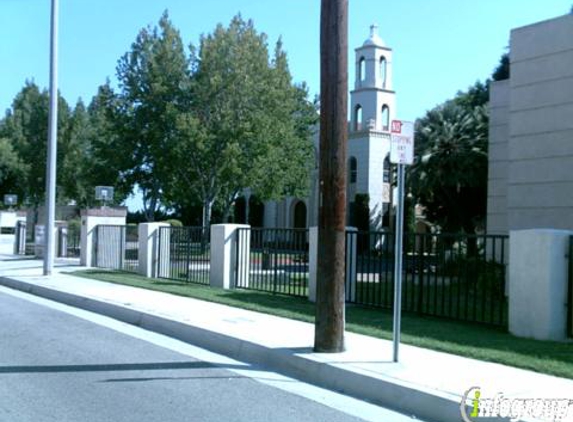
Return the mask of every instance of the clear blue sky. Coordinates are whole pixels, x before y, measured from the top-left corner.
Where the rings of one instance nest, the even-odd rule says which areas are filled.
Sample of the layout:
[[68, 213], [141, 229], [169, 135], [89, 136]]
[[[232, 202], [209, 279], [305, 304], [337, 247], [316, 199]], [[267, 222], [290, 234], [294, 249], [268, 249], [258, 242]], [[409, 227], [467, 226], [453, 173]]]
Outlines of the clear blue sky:
[[[378, 23], [380, 35], [389, 47], [393, 48], [394, 88], [397, 92], [397, 118], [404, 120], [413, 120], [470, 85], [489, 76], [508, 44], [511, 29], [566, 14], [570, 11], [573, 0], [407, 0], [399, 1], [369, 0], [349, 0], [349, 63], [354, 63], [354, 50], [369, 36], [369, 25]], [[166, 8], [172, 20], [181, 33], [185, 44], [197, 44], [200, 34], [211, 32], [219, 21], [227, 25], [236, 12], [254, 20], [257, 29], [268, 34], [270, 44], [282, 36], [294, 80], [308, 83], [311, 98], [319, 92], [319, 34], [320, 0], [60, 0], [60, 35], [59, 90], [71, 105], [81, 97], [87, 104], [108, 76], [114, 83], [116, 62], [130, 47], [140, 29], [150, 24], [155, 25]], [[47, 87], [49, 78], [49, 28], [50, 0], [0, 0], [0, 113], [4, 113], [27, 79], [34, 80], [40, 87]], [[137, 195], [126, 202], [132, 210], [141, 208], [141, 198]], [[349, 87], [353, 86], [355, 66], [350, 66]]]
[[[443, 0], [413, 0], [395, 1], [373, 0], [349, 0], [349, 63], [354, 61], [354, 49], [368, 37], [370, 23], [379, 23], [381, 37], [394, 51], [394, 87], [397, 92], [398, 119], [412, 120], [423, 115], [425, 111], [451, 97], [458, 91], [490, 75], [508, 42], [510, 29], [569, 13], [573, 0], [481, 0], [477, 1]], [[241, 12], [244, 18], [252, 18], [257, 29], [268, 34], [271, 44], [282, 35], [295, 81], [307, 81], [312, 96], [319, 91], [319, 32], [320, 0], [60, 0], [60, 91], [72, 105], [80, 96], [87, 104], [107, 76], [114, 82], [117, 59], [129, 49], [139, 29], [149, 24], [156, 24], [163, 10], [168, 9], [173, 22], [181, 31], [185, 44], [197, 43], [200, 34], [211, 32], [219, 21], [226, 25], [235, 13]], [[48, 86], [50, 0], [0, 0], [0, 112], [4, 112], [27, 79], [32, 79], [43, 88]], [[350, 87], [353, 82], [354, 72], [350, 67]]]

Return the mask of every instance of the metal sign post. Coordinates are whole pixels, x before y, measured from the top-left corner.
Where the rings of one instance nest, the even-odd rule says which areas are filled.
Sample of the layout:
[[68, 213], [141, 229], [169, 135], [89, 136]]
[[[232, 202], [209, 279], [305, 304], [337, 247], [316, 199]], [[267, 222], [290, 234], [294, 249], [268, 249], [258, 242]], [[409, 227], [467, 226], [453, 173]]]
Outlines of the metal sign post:
[[414, 126], [412, 122], [408, 122], [393, 120], [391, 128], [391, 141], [390, 162], [397, 164], [397, 193], [395, 253], [394, 284], [393, 349], [393, 361], [398, 363], [401, 325], [401, 316], [403, 261], [403, 239], [405, 175], [405, 165], [409, 165], [413, 163], [414, 140]]

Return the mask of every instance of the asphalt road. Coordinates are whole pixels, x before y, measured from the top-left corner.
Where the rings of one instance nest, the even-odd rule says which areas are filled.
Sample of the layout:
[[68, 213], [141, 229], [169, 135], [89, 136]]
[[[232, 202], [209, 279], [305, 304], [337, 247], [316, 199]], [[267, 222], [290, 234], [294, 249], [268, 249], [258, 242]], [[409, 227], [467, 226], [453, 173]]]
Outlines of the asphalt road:
[[0, 422], [157, 422], [191, 421], [268, 422], [314, 422], [401, 421], [410, 419], [371, 405], [314, 387], [225, 358], [214, 358], [209, 352], [99, 316], [2, 288], [0, 292]]

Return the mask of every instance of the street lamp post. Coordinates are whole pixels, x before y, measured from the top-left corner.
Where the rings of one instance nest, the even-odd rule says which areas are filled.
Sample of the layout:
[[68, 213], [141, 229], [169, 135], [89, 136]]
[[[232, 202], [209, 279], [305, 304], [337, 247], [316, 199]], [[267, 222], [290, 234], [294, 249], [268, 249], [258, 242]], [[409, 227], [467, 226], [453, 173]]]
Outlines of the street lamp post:
[[50, 98], [49, 121], [49, 132], [47, 158], [46, 179], [46, 211], [47, 213], [46, 220], [44, 260], [44, 275], [51, 275], [54, 262], [55, 240], [54, 232], [55, 222], [56, 175], [57, 147], [57, 128], [58, 108], [57, 67], [58, 47], [57, 43], [58, 27], [58, 0], [51, 0], [51, 30], [50, 53]]

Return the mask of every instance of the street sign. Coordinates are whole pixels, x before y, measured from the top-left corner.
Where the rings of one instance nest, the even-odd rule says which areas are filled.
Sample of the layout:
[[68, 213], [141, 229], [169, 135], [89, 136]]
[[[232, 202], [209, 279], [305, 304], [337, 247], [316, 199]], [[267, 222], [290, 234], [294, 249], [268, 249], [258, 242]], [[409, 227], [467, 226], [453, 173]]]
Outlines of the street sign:
[[397, 120], [393, 120], [391, 123], [391, 130], [390, 161], [395, 164], [400, 164], [409, 165], [413, 164], [414, 156], [414, 123], [412, 122]]
[[395, 251], [394, 273], [393, 338], [393, 361], [398, 363], [399, 357], [399, 350], [401, 326], [402, 280], [403, 272], [403, 241], [405, 178], [405, 165], [409, 165], [413, 164], [414, 158], [414, 126], [413, 122], [394, 120], [391, 123], [391, 132], [390, 161], [397, 165], [397, 190]]

